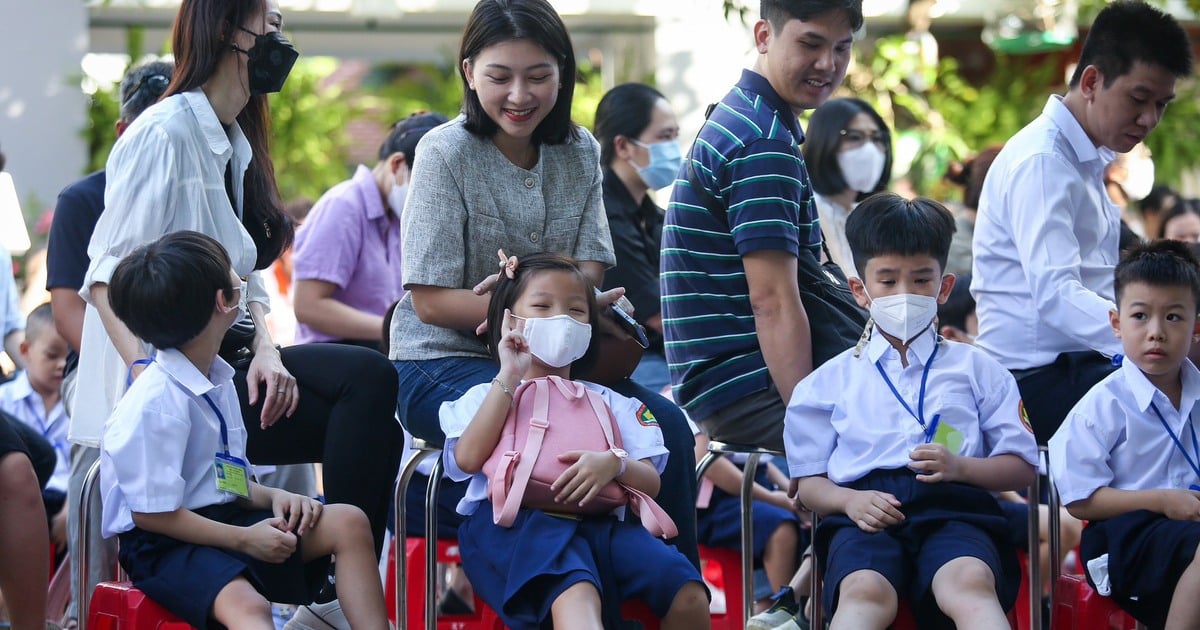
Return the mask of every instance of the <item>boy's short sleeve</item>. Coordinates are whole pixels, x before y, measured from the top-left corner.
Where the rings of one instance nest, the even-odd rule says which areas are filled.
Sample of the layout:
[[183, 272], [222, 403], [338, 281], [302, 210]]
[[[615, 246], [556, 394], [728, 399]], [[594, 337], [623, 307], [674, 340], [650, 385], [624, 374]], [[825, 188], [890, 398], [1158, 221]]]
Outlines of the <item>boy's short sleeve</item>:
[[1123, 426], [1124, 417], [1114, 404], [1107, 424], [1097, 422], [1092, 410], [1085, 404], [1079, 404], [1070, 412], [1064, 422], [1048, 442], [1050, 472], [1064, 506], [1088, 498], [1100, 488], [1109, 486], [1115, 479], [1114, 471], [1109, 467], [1110, 454], [1116, 444], [1119, 433], [1104, 424]]
[[797, 384], [788, 403], [784, 424], [784, 441], [790, 477], [796, 478], [827, 474], [828, 464], [837, 442], [837, 433], [832, 423], [832, 419], [835, 406], [835, 394], [842, 389], [829, 379], [830, 367], [837, 365], [837, 358], [811, 373]]
[[992, 359], [977, 351], [976, 372], [981, 388], [976, 394], [980, 425], [986, 450], [985, 456], [989, 457], [1004, 454], [1015, 454], [1036, 468], [1039, 464], [1038, 447], [1024, 407], [1016, 381], [1010, 373]]
[[471, 478], [471, 474], [463, 472], [458, 466], [454, 457], [454, 452], [457, 441], [482, 405], [491, 385], [490, 382], [472, 387], [458, 399], [444, 402], [439, 409], [439, 419], [441, 427], [446, 436], [446, 442], [443, 449], [443, 459], [446, 476], [455, 481], [464, 481]]
[[[139, 513], [160, 513], [173, 511], [183, 506], [186, 484], [182, 470], [191, 427], [190, 420], [170, 414], [154, 405], [147, 405], [136, 410], [135, 416], [114, 416], [104, 433], [102, 448], [109, 457], [114, 467], [116, 482], [130, 510]], [[119, 408], [114, 414], [133, 413]]]

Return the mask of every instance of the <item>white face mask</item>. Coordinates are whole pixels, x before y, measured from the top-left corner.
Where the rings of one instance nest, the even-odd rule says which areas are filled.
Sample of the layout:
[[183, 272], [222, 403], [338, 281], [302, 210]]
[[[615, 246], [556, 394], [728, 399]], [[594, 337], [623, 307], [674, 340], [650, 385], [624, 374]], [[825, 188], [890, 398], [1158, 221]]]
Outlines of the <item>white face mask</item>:
[[1147, 157], [1131, 158], [1125, 160], [1126, 180], [1120, 185], [1131, 201], [1139, 201], [1147, 197], [1153, 188], [1155, 181], [1155, 168], [1153, 160]]
[[408, 183], [401, 184], [397, 183], [391, 189], [388, 195], [388, 203], [394, 214], [398, 217], [402, 216], [407, 196], [409, 186]]
[[248, 317], [248, 311], [246, 297], [246, 291], [247, 283], [240, 280], [240, 289], [236, 292], [237, 301], [236, 305], [231, 306], [226, 312], [233, 310], [237, 310], [237, 317], [231, 321], [230, 329], [239, 322]]
[[587, 351], [591, 337], [591, 325], [577, 321], [566, 313], [552, 317], [540, 318], [515, 318], [525, 320], [523, 334], [529, 346], [532, 355], [548, 366], [555, 368], [565, 367], [582, 357]]
[[838, 153], [837, 158], [842, 175], [849, 188], [859, 192], [866, 193], [873, 192], [882, 175], [886, 160], [886, 154], [873, 142], [868, 141], [859, 147]]
[[869, 312], [876, 325], [884, 332], [907, 343], [927, 329], [933, 322], [937, 313], [937, 298], [928, 296], [912, 294], [898, 294], [883, 296], [877, 299], [871, 298]]

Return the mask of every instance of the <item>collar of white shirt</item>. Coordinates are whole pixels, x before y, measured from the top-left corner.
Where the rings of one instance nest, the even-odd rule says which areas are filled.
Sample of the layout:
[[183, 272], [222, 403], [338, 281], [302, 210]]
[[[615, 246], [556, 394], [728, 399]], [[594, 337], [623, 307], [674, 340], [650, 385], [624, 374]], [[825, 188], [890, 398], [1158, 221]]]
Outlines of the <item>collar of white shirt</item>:
[[[1128, 388], [1138, 409], [1147, 413], [1158, 389], [1145, 375], [1137, 365], [1126, 357], [1122, 363], [1121, 372], [1125, 379]], [[1181, 409], [1191, 408], [1200, 397], [1200, 372], [1190, 360], [1185, 360], [1181, 368], [1182, 393], [1181, 398]]]
[[211, 151], [216, 155], [225, 156], [232, 150], [238, 156], [248, 163], [252, 151], [249, 143], [236, 120], [230, 126], [227, 134], [225, 127], [218, 118], [209, 100], [202, 89], [198, 88], [182, 94], [202, 131]]
[[[916, 337], [908, 346], [908, 365], [919, 365], [924, 366], [934, 351], [937, 335], [928, 329]], [[866, 356], [873, 363], [877, 362], [882, 358], [888, 356], [888, 350], [892, 351], [894, 355], [889, 360], [899, 361], [899, 351], [895, 350], [890, 341], [880, 332], [876, 326], [866, 347]]]
[[159, 350], [155, 357], [154, 362], [160, 366], [168, 377], [196, 396], [200, 396], [214, 389], [220, 384], [231, 380], [235, 372], [231, 366], [219, 357], [215, 357], [208, 376], [203, 375], [190, 360], [180, 351], [176, 349]]
[[1051, 95], [1042, 111], [1060, 130], [1076, 154], [1077, 161], [1081, 164], [1093, 161], [1100, 160], [1102, 168], [1115, 159], [1116, 153], [1106, 147], [1097, 147], [1089, 137], [1074, 115], [1063, 102], [1063, 97], [1059, 95]]

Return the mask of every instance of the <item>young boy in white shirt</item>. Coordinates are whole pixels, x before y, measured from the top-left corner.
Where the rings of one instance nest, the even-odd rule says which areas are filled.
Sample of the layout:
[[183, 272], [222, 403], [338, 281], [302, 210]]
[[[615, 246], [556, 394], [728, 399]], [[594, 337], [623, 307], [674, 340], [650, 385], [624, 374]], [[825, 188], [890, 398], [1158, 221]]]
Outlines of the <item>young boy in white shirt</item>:
[[67, 342], [57, 333], [50, 304], [46, 303], [33, 309], [26, 317], [25, 337], [18, 349], [26, 367], [13, 380], [0, 385], [0, 411], [7, 413], [40, 434], [53, 446], [57, 460], [53, 473], [42, 492], [43, 500], [47, 513], [51, 539], [60, 553], [65, 552], [67, 543], [67, 519], [66, 496], [70, 470], [70, 451], [67, 439], [68, 420], [64, 411], [60, 393], [68, 350]]
[[1004, 611], [1014, 603], [1021, 574], [994, 492], [1024, 488], [1032, 481], [1037, 455], [1035, 439], [1021, 416], [1021, 404], [1013, 376], [972, 345], [946, 341], [937, 335], [935, 317], [938, 303], [946, 301], [955, 279], [943, 271], [954, 229], [954, 218], [944, 207], [928, 199], [905, 200], [893, 194], [878, 194], [862, 202], [847, 221], [846, 232], [859, 276], [849, 281], [858, 303], [870, 310], [875, 330], [856, 347], [838, 355], [801, 381], [793, 391], [785, 422], [786, 453], [798, 500], [823, 517], [813, 544], [824, 571], [824, 609], [833, 611], [831, 628], [886, 628], [895, 619], [899, 598], [907, 598], [921, 628], [946, 626], [947, 616], [957, 628], [1009, 629]]
[[245, 457], [246, 437], [230, 366], [216, 355], [222, 338], [244, 309], [242, 286], [223, 247], [209, 236], [187, 231], [172, 233], [133, 251], [119, 263], [110, 280], [109, 297], [114, 312], [133, 333], [158, 349], [107, 420], [101, 444], [101, 474], [104, 537], [120, 536], [119, 559], [136, 587], [194, 627], [208, 627], [212, 619], [230, 628], [274, 629], [270, 602], [310, 604], [325, 581], [331, 554], [335, 554], [340, 601], [352, 628], [386, 630], [388, 623], [369, 524], [363, 511], [350, 505], [330, 505], [250, 481]]
[[1125, 610], [1148, 626], [1179, 629], [1200, 627], [1200, 562], [1197, 558], [1200, 529], [1200, 459], [1194, 410], [1200, 395], [1200, 373], [1186, 355], [1200, 337], [1200, 264], [1185, 244], [1163, 240], [1130, 249], [1114, 270], [1117, 310], [1110, 312], [1110, 323], [1125, 352], [1119, 369], [1092, 388], [1075, 406], [1049, 442], [1051, 473], [1064, 503], [1073, 516], [1090, 521], [1083, 533], [1080, 550], [1089, 582], [1103, 595], [1110, 596]]

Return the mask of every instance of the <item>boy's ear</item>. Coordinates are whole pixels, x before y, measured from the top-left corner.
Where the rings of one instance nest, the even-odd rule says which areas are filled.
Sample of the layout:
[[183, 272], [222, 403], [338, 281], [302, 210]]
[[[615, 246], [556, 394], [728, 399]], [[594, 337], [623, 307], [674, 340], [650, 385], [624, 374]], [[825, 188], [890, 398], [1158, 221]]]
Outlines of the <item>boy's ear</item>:
[[938, 304], [945, 304], [949, 297], [956, 282], [956, 275], [949, 273], [947, 273], [942, 276], [940, 289], [937, 298]]
[[19, 350], [19, 354], [26, 358], [29, 354], [31, 346], [31, 343], [28, 338], [23, 338], [19, 344], [18, 348]]
[[[1118, 310], [1110, 310], [1109, 313], [1110, 325], [1117, 339], [1121, 339], [1120, 320]], [[1200, 320], [1197, 323], [1197, 330], [1200, 331]]]
[[859, 306], [865, 309], [869, 308], [870, 300], [866, 293], [865, 286], [861, 279], [852, 275], [847, 279], [849, 287], [855, 299]]
[[1200, 342], [1200, 316], [1197, 316], [1194, 327], [1192, 340], [1194, 344], [1195, 343]]

